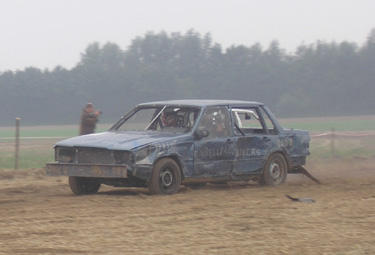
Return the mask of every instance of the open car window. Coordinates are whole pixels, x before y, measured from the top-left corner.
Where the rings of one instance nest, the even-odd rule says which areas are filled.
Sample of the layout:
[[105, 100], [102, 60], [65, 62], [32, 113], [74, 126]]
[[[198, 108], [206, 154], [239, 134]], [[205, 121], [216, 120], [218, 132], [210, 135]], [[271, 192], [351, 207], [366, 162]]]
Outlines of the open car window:
[[256, 108], [236, 108], [232, 109], [232, 116], [234, 123], [235, 129], [235, 133], [236, 135], [240, 135], [261, 134], [266, 133], [263, 127], [261, 118], [260, 117]]
[[265, 125], [267, 129], [269, 134], [274, 134], [272, 135], [278, 134], [277, 129], [276, 129], [274, 124], [268, 115], [264, 110], [263, 108], [260, 108], [260, 111], [263, 117], [265, 124]]
[[194, 125], [200, 110], [200, 108], [194, 107], [187, 107], [165, 106], [160, 106], [158, 107], [148, 107], [140, 108], [136, 111], [129, 117], [120, 125], [118, 125], [117, 130], [122, 131], [146, 131], [150, 130], [164, 132], [181, 132], [183, 133], [190, 132]]
[[230, 120], [229, 116], [228, 108], [224, 106], [220, 106], [216, 107], [210, 107], [206, 109], [198, 126], [198, 130], [205, 130], [209, 131], [209, 135], [205, 139], [221, 138], [228, 137], [229, 137], [231, 132], [230, 127]]

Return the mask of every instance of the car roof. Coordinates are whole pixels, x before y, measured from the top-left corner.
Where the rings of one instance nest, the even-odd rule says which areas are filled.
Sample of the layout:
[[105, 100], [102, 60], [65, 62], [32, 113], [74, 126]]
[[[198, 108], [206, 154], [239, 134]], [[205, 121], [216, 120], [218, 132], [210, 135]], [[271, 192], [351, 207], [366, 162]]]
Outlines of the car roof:
[[168, 100], [166, 101], [161, 101], [151, 102], [139, 104], [139, 106], [161, 105], [168, 105], [189, 106], [197, 106], [201, 107], [214, 106], [227, 105], [240, 107], [241, 106], [252, 106], [265, 105], [262, 103], [249, 101], [231, 100]]

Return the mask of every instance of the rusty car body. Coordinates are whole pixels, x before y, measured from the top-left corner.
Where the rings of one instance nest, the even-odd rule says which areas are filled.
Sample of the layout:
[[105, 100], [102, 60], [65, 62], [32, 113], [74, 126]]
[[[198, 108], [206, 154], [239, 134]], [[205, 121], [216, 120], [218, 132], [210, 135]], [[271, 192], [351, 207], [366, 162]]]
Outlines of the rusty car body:
[[263, 103], [231, 100], [175, 100], [140, 104], [126, 114], [106, 132], [75, 137], [58, 142], [55, 146], [55, 162], [45, 164], [47, 175], [68, 176], [71, 189], [74, 194], [87, 194], [96, 193], [102, 184], [118, 187], [148, 187], [151, 194], [173, 194], [177, 192], [181, 184], [192, 187], [205, 185], [207, 183], [254, 180], [266, 185], [276, 185], [284, 183], [288, 173], [296, 172], [305, 165], [309, 150], [310, 135], [307, 131], [282, 128], [268, 108]]

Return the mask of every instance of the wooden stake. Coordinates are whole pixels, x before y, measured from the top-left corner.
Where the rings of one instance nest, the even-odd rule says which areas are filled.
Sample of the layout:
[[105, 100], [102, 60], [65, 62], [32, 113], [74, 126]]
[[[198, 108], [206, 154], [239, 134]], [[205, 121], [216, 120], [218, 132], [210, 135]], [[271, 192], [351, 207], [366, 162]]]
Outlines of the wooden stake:
[[16, 127], [15, 144], [15, 162], [14, 169], [16, 170], [18, 169], [19, 153], [19, 132], [20, 122], [20, 118], [16, 118]]
[[332, 131], [331, 136], [331, 156], [334, 157], [335, 157], [335, 128], [332, 128], [331, 131]]

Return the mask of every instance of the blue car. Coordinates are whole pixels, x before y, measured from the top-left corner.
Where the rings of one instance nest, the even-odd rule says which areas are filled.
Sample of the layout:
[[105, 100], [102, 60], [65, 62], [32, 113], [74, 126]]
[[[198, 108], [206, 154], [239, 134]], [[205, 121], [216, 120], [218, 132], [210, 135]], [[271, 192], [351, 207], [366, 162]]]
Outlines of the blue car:
[[198, 187], [210, 183], [221, 183], [231, 181], [257, 181], [264, 185], [277, 185], [285, 183], [288, 173], [299, 172], [305, 164], [309, 151], [310, 136], [308, 131], [283, 129], [268, 108], [263, 103], [229, 100], [177, 100], [146, 103], [140, 104], [126, 114], [106, 132], [75, 137], [58, 142], [55, 146], [55, 162], [46, 164], [46, 174], [58, 176], [68, 176], [72, 193], [79, 195], [96, 193], [102, 184], [118, 187], [148, 187], [150, 193], [171, 195], [178, 192], [180, 185]]

